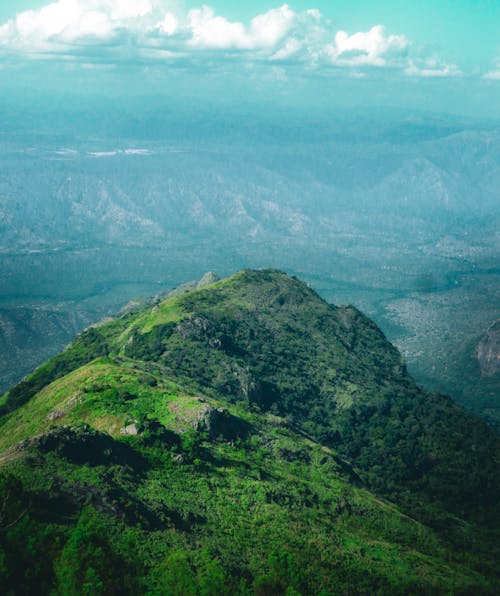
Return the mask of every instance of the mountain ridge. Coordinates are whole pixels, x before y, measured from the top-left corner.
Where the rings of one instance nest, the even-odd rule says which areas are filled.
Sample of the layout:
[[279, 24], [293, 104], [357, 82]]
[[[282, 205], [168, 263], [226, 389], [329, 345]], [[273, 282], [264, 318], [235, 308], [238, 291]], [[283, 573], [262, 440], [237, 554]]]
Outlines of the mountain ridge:
[[[135, 593], [141, 581], [156, 593], [340, 593], [353, 587], [357, 591], [494, 593], [495, 542], [487, 523], [496, 514], [498, 437], [493, 431], [442, 396], [426, 394], [411, 379], [399, 353], [372, 321], [354, 307], [329, 305], [304, 283], [275, 269], [245, 270], [227, 278], [178, 291], [84, 331], [60, 354], [35, 371], [3, 397], [0, 440], [2, 483], [14, 482], [20, 501], [32, 498], [36, 530], [12, 528], [23, 537], [57, 535], [61, 546], [48, 558], [44, 582], [64, 593], [78, 593], [84, 583], [99, 585], [84, 569], [88, 558], [106, 593]], [[97, 542], [123, 563], [130, 556], [123, 538], [133, 535], [145, 570], [128, 578], [100, 567], [88, 545]], [[9, 553], [16, 536], [2, 541], [7, 577], [17, 578]], [[259, 529], [251, 529], [241, 516], [245, 510]], [[106, 527], [120, 546], [118, 550], [105, 539]], [[320, 558], [313, 536], [323, 545], [327, 555]], [[328, 532], [343, 536], [338, 543], [327, 541]], [[267, 535], [264, 511], [272, 511]], [[231, 545], [223, 532], [239, 536]], [[154, 535], [166, 546], [151, 546]], [[6, 506], [15, 520], [15, 502]], [[83, 544], [77, 538], [90, 532]]]

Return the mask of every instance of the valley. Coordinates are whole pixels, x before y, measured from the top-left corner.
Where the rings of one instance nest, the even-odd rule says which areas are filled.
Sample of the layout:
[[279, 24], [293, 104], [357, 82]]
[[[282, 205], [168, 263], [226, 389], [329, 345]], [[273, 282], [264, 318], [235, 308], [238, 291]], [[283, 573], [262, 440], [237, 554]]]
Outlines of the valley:
[[[290, 120], [285, 128], [276, 114], [261, 116], [254, 129], [244, 125], [244, 112], [213, 116], [196, 142], [190, 139], [198, 121], [186, 121], [181, 132], [174, 116], [158, 115], [155, 135], [114, 140], [111, 131], [104, 137], [69, 137], [63, 113], [64, 134], [38, 132], [30, 149], [22, 133], [3, 133], [0, 184], [0, 337], [2, 344], [0, 386], [3, 390], [65, 345], [77, 330], [117, 312], [128, 301], [167, 290], [212, 269], [225, 276], [243, 267], [278, 267], [304, 278], [333, 304], [353, 304], [374, 318], [401, 350], [415, 376], [425, 386], [452, 394], [460, 403], [498, 424], [498, 399], [489, 397], [487, 407], [473, 391], [460, 386], [460, 373], [454, 365], [500, 315], [498, 159], [500, 138], [494, 124], [447, 118], [402, 118], [392, 115], [353, 118], [340, 114], [332, 122], [320, 116], [313, 122]], [[45, 334], [36, 330], [46, 316], [54, 321]], [[256, 131], [267, 131], [261, 140]]]

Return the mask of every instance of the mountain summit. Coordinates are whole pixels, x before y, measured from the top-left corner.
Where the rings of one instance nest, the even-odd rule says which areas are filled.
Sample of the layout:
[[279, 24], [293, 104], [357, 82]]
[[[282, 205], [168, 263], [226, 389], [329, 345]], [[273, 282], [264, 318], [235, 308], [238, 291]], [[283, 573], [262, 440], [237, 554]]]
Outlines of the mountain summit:
[[410, 377], [400, 355], [374, 323], [354, 307], [329, 305], [304, 283], [277, 270], [243, 271], [221, 281], [211, 273], [200, 282], [82, 333], [63, 352], [42, 366], [3, 397], [0, 444], [2, 514], [0, 518], [0, 571], [9, 592], [30, 591], [36, 583], [43, 592], [74, 593], [247, 594], [463, 592], [494, 593], [494, 543], [487, 523], [496, 513], [499, 480], [497, 464], [498, 436], [485, 424], [466, 413], [445, 396], [424, 393]]

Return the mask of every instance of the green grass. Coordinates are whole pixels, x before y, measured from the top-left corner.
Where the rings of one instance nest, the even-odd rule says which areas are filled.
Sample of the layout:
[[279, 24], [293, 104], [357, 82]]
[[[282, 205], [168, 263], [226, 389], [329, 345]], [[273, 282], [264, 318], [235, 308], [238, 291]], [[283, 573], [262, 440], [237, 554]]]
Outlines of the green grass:
[[[392, 505], [351, 484], [340, 472], [334, 456], [326, 453], [321, 447], [284, 426], [276, 426], [277, 418], [266, 422], [257, 414], [247, 413], [248, 420], [259, 426], [246, 440], [232, 443], [202, 439], [193, 446], [168, 448], [164, 443], [145, 443], [141, 435], [119, 439], [109, 455], [122, 444], [147, 457], [147, 462], [106, 465], [93, 460], [75, 462], [64, 450], [38, 454], [38, 465], [33, 467], [22, 458], [9, 465], [30, 492], [53, 494], [77, 494], [85, 489], [102, 508], [111, 507], [115, 514], [97, 514], [106, 537], [101, 536], [110, 561], [119, 556], [134, 570], [132, 592], [146, 586], [155, 591], [168, 579], [164, 566], [172, 553], [180, 553], [189, 563], [186, 568], [198, 590], [205, 580], [215, 591], [216, 577], [205, 578], [207, 559], [219, 570], [222, 580], [221, 594], [260, 592], [263, 583], [276, 593], [294, 590], [298, 593], [339, 593], [354, 587], [360, 591], [445, 593], [457, 587], [480, 591], [488, 586], [488, 581], [459, 561], [459, 556], [445, 546], [434, 532], [402, 514]], [[87, 519], [85, 511], [79, 515], [77, 508], [72, 519], [61, 518], [48, 530], [61, 537], [54, 553], [54, 585], [61, 585], [59, 566], [64, 563], [75, 523]], [[94, 363], [86, 382], [104, 385], [118, 374], [129, 388], [129, 373], [102, 363]], [[108, 579], [107, 589], [119, 578], [122, 568], [118, 566]], [[53, 507], [57, 507], [58, 499], [53, 497]]]
[[120, 337], [121, 342], [127, 339], [132, 329], [136, 329], [142, 333], [148, 333], [156, 326], [171, 322], [179, 322], [187, 313], [180, 307], [178, 298], [174, 296], [165, 300], [158, 304], [141, 311], [139, 315], [135, 319], [132, 325], [130, 325]]
[[[498, 591], [495, 575], [498, 541], [487, 525], [479, 525], [481, 515], [493, 515], [496, 497], [495, 438], [482, 424], [462, 412], [446, 398], [422, 393], [407, 374], [398, 353], [370, 321], [354, 308], [332, 308], [297, 280], [271, 270], [262, 272], [245, 271], [202, 289], [171, 297], [83, 333], [65, 351], [40, 368], [3, 398], [4, 414], [0, 419], [0, 577], [7, 593], [98, 594], [423, 594], [448, 593], [492, 594]], [[221, 426], [203, 427], [208, 411]], [[123, 428], [135, 423], [138, 435], [123, 435]]]

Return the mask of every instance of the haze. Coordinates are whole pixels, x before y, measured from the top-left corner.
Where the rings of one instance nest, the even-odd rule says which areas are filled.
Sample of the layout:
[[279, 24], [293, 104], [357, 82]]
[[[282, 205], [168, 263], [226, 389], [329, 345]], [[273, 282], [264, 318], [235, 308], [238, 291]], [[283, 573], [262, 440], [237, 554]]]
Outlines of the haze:
[[492, 422], [498, 422], [498, 380], [494, 373], [477, 394], [474, 374], [465, 383], [462, 363], [473, 363], [477, 343], [500, 316], [500, 125], [499, 15], [498, 2], [422, 3], [410, 8], [394, 2], [291, 3], [287, 4], [214, 2], [208, 7], [194, 3], [104, 0], [62, 0], [52, 4], [3, 2], [0, 14], [0, 136], [0, 353], [2, 390], [63, 346], [79, 329], [115, 312], [128, 301], [160, 292], [213, 270], [224, 276], [243, 267], [275, 267], [302, 276], [332, 302], [354, 304], [370, 314], [403, 352], [417, 378], [427, 386], [445, 391]]

